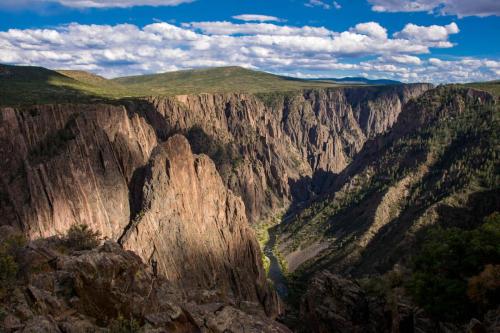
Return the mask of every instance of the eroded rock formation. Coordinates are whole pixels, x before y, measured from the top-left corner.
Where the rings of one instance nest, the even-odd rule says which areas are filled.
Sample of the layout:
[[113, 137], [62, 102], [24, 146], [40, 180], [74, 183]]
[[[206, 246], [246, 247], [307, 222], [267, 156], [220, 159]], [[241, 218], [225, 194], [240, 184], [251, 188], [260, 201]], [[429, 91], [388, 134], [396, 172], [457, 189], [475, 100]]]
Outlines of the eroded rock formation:
[[[321, 191], [325, 176], [341, 172], [366, 141], [390, 129], [397, 119], [403, 105], [411, 99], [417, 97], [430, 88], [429, 84], [415, 84], [378, 87], [358, 87], [308, 91], [301, 93], [270, 93], [257, 96], [244, 94], [206, 94], [187, 96], [149, 98], [148, 102], [128, 104], [128, 108], [141, 113], [162, 137], [178, 132], [188, 133], [192, 128], [199, 128], [212, 140], [216, 141], [221, 147], [231, 147], [237, 150], [238, 161], [221, 161], [218, 166], [228, 187], [243, 198], [249, 221], [254, 222], [276, 212], [277, 208], [286, 206], [296, 195], [299, 200], [309, 199], [309, 191]], [[193, 147], [195, 151], [207, 147]], [[310, 188], [314, 177], [316, 185]]]

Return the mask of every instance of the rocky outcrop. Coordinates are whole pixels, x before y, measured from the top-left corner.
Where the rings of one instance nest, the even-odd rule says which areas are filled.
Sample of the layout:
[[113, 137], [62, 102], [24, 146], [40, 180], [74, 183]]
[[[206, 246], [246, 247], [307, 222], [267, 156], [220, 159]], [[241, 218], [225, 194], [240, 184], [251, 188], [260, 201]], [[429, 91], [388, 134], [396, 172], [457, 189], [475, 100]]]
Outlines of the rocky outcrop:
[[330, 332], [388, 332], [390, 327], [384, 317], [384, 306], [377, 305], [371, 306], [370, 302], [366, 295], [359, 285], [351, 281], [325, 271], [318, 274], [313, 278], [309, 287], [301, 302], [300, 309], [300, 316], [306, 324], [304, 327], [310, 327], [311, 332], [325, 333]]
[[[255, 304], [247, 303], [243, 306], [239, 305], [238, 300], [212, 290], [192, 289], [189, 295], [180, 292], [177, 286], [161, 275], [155, 277], [148, 268], [134, 252], [124, 250], [116, 243], [109, 241], [94, 249], [76, 252], [64, 247], [57, 238], [33, 240], [26, 245], [16, 250], [16, 263], [20, 269], [16, 281], [8, 285], [2, 285], [0, 299], [0, 309], [2, 313], [0, 324], [0, 331], [5, 332], [123, 332], [127, 331], [188, 333], [201, 332], [211, 333], [233, 331], [281, 333], [289, 333], [287, 328], [266, 317], [265, 313]], [[7, 231], [4, 226], [1, 230], [4, 237]]]
[[[302, 324], [297, 330], [301, 332], [344, 332], [348, 333], [361, 332], [365, 333], [407, 332], [412, 333], [429, 332], [440, 333], [463, 332], [472, 332], [467, 326], [433, 321], [430, 316], [421, 309], [414, 305], [401, 289], [394, 289], [390, 291], [390, 295], [372, 295], [362, 288], [358, 282], [344, 278], [326, 271], [322, 271], [315, 275], [301, 301], [300, 310], [300, 320]], [[486, 332], [494, 332], [494, 324], [490, 326], [490, 322], [486, 320], [484, 324], [476, 320], [476, 326], [480, 325]]]
[[146, 261], [157, 260], [159, 264], [159, 271], [171, 281], [186, 289], [193, 288], [215, 288], [225, 292], [233, 292], [237, 298], [264, 304], [269, 315], [276, 315], [279, 304], [266, 282], [265, 272], [262, 268], [260, 249], [246, 219], [243, 202], [225, 187], [212, 161], [206, 156], [197, 156], [192, 154], [188, 141], [182, 135], [174, 135], [155, 149], [149, 163], [145, 168], [145, 177], [142, 192], [142, 208], [121, 240], [124, 248], [133, 250]]
[[63, 234], [74, 224], [86, 224], [105, 238], [116, 241], [121, 240], [125, 248], [135, 250], [145, 262], [156, 257], [161, 272], [180, 288], [214, 287], [243, 301], [253, 302], [264, 307], [271, 317], [280, 312], [279, 300], [267, 283], [262, 267], [260, 251], [253, 232], [249, 229], [242, 201], [225, 188], [212, 162], [205, 156], [193, 156], [187, 141], [180, 136], [175, 136], [165, 143], [161, 143], [154, 130], [141, 115], [127, 112], [124, 107], [105, 105], [59, 105], [33, 107], [26, 110], [2, 109], [0, 121], [0, 150], [4, 158], [0, 163], [2, 185], [0, 189], [0, 224], [14, 226], [31, 239]]

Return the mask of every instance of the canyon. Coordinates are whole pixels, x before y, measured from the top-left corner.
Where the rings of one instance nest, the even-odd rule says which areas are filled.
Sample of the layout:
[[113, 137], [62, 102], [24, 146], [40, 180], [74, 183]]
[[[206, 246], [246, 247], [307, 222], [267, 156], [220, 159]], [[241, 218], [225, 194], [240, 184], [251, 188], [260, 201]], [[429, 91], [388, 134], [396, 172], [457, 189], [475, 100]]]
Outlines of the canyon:
[[[165, 327], [143, 313], [149, 306], [159, 313], [176, 311], [182, 314], [168, 320], [172, 332], [204, 331], [209, 332], [290, 332], [274, 319], [287, 323], [288, 308], [267, 277], [257, 236], [260, 226], [267, 224], [272, 240], [273, 267], [290, 279], [291, 295], [298, 293], [298, 286], [314, 280], [313, 288], [301, 290], [297, 317], [315, 324], [314, 332], [340, 331], [359, 332], [388, 313], [369, 310], [386, 301], [367, 300], [358, 286], [344, 279], [384, 273], [406, 263], [418, 230], [443, 218], [444, 200], [451, 201], [459, 191], [467, 192], [456, 207], [467, 207], [471, 218], [481, 218], [499, 209], [497, 178], [471, 191], [470, 182], [451, 188], [463, 176], [449, 165], [435, 167], [447, 161], [460, 161], [461, 151], [442, 155], [406, 143], [441, 121], [455, 121], [470, 110], [485, 110], [477, 122], [490, 124], [465, 147], [476, 150], [477, 161], [468, 161], [471, 169], [483, 170], [481, 166], [498, 167], [497, 147], [492, 134], [497, 128], [497, 97], [487, 92], [461, 87], [434, 87], [428, 83], [380, 86], [354, 86], [284, 92], [244, 93], [221, 93], [112, 99], [99, 101], [4, 106], [0, 108], [0, 226], [22, 233], [34, 247], [51, 247], [50, 238], [64, 235], [73, 225], [85, 224], [102, 235], [106, 242], [100, 248], [80, 254], [53, 254], [62, 258], [47, 275], [59, 276], [61, 271], [75, 271], [80, 261], [87, 267], [103, 267], [109, 276], [119, 275], [107, 261], [107, 253], [127, 271], [146, 276], [134, 282], [139, 295], [146, 293], [151, 262], [157, 262], [162, 286], [156, 298], [171, 298], [170, 310], [155, 301], [140, 311], [125, 310], [156, 327]], [[356, 311], [327, 298], [334, 285], [343, 285], [348, 298], [360, 299], [367, 318], [357, 322], [350, 312]], [[416, 192], [417, 184], [436, 184], [429, 170], [443, 170], [441, 184], [448, 191], [430, 199], [425, 192]], [[79, 308], [96, 328], [105, 319], [87, 310], [95, 305], [83, 303]], [[394, 322], [372, 331], [387, 331], [391, 325], [407, 325], [397, 310], [390, 312]], [[44, 310], [39, 315], [51, 325], [62, 327], [63, 320]], [[31, 282], [30, 287], [41, 289], [44, 295], [55, 290]], [[330, 320], [336, 308], [343, 319]], [[126, 296], [98, 295], [105, 298], [118, 298]], [[48, 296], [39, 302], [53, 303]], [[79, 292], [80, 299], [92, 297]], [[453, 139], [444, 146], [454, 146]]]

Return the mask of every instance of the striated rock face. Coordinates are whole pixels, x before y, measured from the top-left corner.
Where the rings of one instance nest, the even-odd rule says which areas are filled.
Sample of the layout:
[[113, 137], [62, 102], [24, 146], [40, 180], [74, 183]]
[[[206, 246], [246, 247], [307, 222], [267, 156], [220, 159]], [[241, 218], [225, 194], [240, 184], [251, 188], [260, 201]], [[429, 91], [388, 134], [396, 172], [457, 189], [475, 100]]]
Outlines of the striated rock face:
[[129, 196], [128, 186], [136, 169], [147, 162], [151, 151], [157, 144], [155, 132], [146, 122], [137, 115], [128, 116], [126, 108], [106, 105], [60, 105], [56, 106], [39, 106], [23, 111], [6, 108], [0, 110], [0, 176], [2, 183], [0, 191], [0, 209], [2, 224], [9, 224], [20, 228], [31, 238], [45, 237], [64, 232], [74, 223], [84, 223], [111, 239], [116, 239], [122, 234], [130, 219]]
[[[231, 147], [237, 150], [238, 161], [217, 161], [218, 151], [211, 155], [216, 161], [227, 186], [243, 198], [249, 220], [254, 222], [259, 220], [296, 197], [300, 200], [307, 199], [312, 178], [317, 179], [312, 190], [320, 191], [324, 176], [341, 172], [352, 158], [363, 146], [366, 141], [388, 130], [395, 122], [404, 104], [410, 99], [417, 97], [432, 86], [425, 84], [395, 86], [344, 88], [310, 91], [294, 94], [265, 94], [257, 96], [242, 94], [197, 95], [193, 96], [157, 97], [149, 99], [147, 103], [129, 104], [129, 108], [143, 114], [162, 137], [167, 137], [170, 133], [179, 132], [187, 133], [194, 128], [199, 128], [211, 139], [216, 141], [221, 147]], [[194, 147], [195, 152], [203, 152], [204, 147]]]
[[[247, 225], [243, 203], [225, 188], [212, 162], [205, 156], [193, 156], [187, 140], [178, 135], [161, 144], [154, 129], [138, 114], [128, 113], [124, 107], [104, 105], [61, 105], [34, 107], [29, 110], [2, 109], [0, 121], [0, 148], [3, 158], [0, 162], [1, 181], [0, 196], [0, 225], [14, 226], [32, 239], [65, 233], [71, 225], [83, 223], [100, 232], [103, 237], [116, 241], [121, 239], [124, 247], [135, 250], [146, 261], [154, 257], [158, 260], [160, 271], [179, 287], [189, 289], [195, 287], [214, 288], [233, 295], [237, 299], [253, 302], [264, 307], [271, 317], [280, 311], [277, 296], [269, 289], [262, 267], [260, 251], [254, 235]], [[142, 216], [137, 214], [143, 208]]]
[[146, 261], [156, 259], [159, 263], [159, 271], [170, 280], [186, 289], [191, 288], [214, 288], [233, 292], [237, 298], [264, 304], [269, 313], [274, 315], [278, 305], [273, 292], [269, 290], [261, 263], [261, 254], [254, 235], [247, 222], [243, 202], [225, 187], [212, 161], [206, 156], [197, 156], [192, 154], [188, 141], [182, 135], [175, 135], [155, 149], [149, 163], [146, 167], [144, 183], [142, 191], [142, 209], [121, 240], [124, 248], [135, 251]]

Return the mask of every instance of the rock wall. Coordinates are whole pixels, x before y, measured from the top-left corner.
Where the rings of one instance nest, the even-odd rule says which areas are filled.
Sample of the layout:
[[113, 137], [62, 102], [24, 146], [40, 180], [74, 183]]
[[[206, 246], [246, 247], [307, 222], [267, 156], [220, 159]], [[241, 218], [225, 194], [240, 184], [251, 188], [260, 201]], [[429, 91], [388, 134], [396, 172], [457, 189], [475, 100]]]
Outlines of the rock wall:
[[[331, 176], [341, 172], [366, 141], [390, 129], [397, 119], [403, 106], [409, 99], [417, 97], [432, 86], [426, 84], [343, 88], [307, 91], [293, 94], [265, 94], [257, 96], [241, 94], [202, 95], [152, 98], [145, 102], [128, 104], [128, 108], [142, 114], [157, 131], [160, 137], [168, 137], [171, 133], [180, 132], [186, 133], [193, 128], [199, 128], [222, 145], [231, 145], [236, 148], [241, 160], [230, 165], [228, 172], [221, 172], [227, 186], [243, 198], [249, 220], [255, 222], [275, 212], [277, 208], [285, 206], [294, 199], [300, 200], [309, 199], [309, 191], [320, 192], [326, 174]], [[225, 166], [218, 165], [219, 171]]]
[[[225, 188], [213, 164], [207, 156], [193, 156], [186, 138], [175, 136], [160, 144], [153, 128], [140, 115], [129, 113], [124, 107], [104, 105], [59, 105], [55, 106], [41, 106], [20, 110], [5, 108], [0, 111], [0, 151], [3, 158], [0, 162], [2, 185], [0, 189], [0, 225], [9, 225], [22, 230], [31, 240], [65, 233], [71, 225], [83, 223], [100, 232], [104, 238], [116, 241], [121, 239], [125, 248], [135, 250], [146, 262], [154, 256], [158, 261], [160, 270], [169, 280], [185, 290], [196, 288], [215, 289], [241, 300], [253, 302], [264, 307], [268, 315], [273, 316], [280, 311], [277, 297], [267, 284], [262, 266], [260, 250], [253, 233], [249, 228], [242, 201]], [[143, 203], [144, 215], [139, 216], [133, 206]]]
[[0, 172], [2, 184], [0, 191], [0, 210], [2, 223], [18, 227], [31, 238], [45, 237], [65, 232], [72, 224], [79, 223], [87, 224], [107, 238], [116, 239], [122, 234], [130, 219], [129, 196], [128, 186], [136, 169], [147, 162], [151, 151], [157, 144], [156, 133], [138, 114], [129, 117], [124, 107], [104, 105], [58, 105], [54, 106], [36, 106], [24, 111], [7, 108], [0, 110], [0, 153], [3, 158], [0, 162]]

